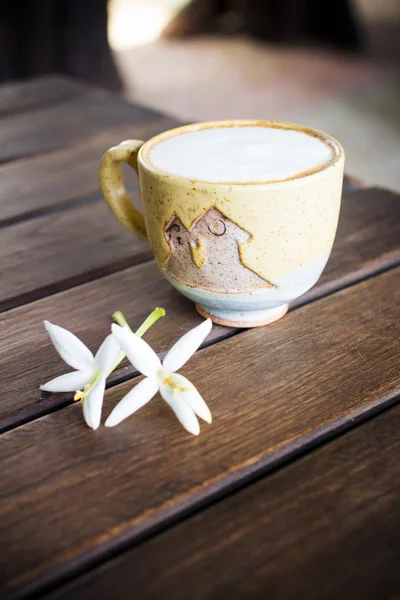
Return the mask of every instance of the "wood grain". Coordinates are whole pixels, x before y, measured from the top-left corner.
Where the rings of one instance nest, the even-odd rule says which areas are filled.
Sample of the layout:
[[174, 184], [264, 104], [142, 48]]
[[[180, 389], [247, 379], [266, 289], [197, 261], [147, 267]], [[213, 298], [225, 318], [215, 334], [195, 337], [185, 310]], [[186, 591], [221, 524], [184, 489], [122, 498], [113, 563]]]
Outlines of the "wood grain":
[[[169, 341], [178, 331], [183, 332], [199, 322], [193, 305], [174, 291], [159, 273], [154, 262], [138, 267], [134, 267], [8, 312], [0, 316], [0, 361], [4, 367], [3, 390], [0, 394], [0, 431], [15, 426], [24, 421], [41, 415], [72, 400], [72, 395], [41, 396], [37, 390], [44, 376], [49, 379], [62, 372], [65, 366], [57, 357], [41, 323], [45, 318], [74, 331], [93, 349], [97, 348], [108, 330], [111, 314], [118, 309], [122, 309], [130, 320], [139, 324], [153, 308], [159, 305], [166, 308], [168, 317], [147, 334], [149, 341], [156, 344], [161, 354], [167, 349]], [[376, 190], [366, 191], [345, 196], [337, 237], [333, 252], [320, 282], [304, 296], [293, 303], [293, 307], [302, 305], [346, 284], [357, 281], [370, 274], [378, 272], [400, 261], [399, 203], [397, 197], [389, 193]], [[66, 235], [59, 228], [57, 245], [51, 236], [52, 244], [60, 250], [56, 257], [51, 244], [45, 255], [41, 246], [40, 265], [31, 261], [28, 267], [21, 259], [15, 273], [10, 273], [10, 281], [21, 282], [21, 273], [25, 274], [26, 281], [34, 285], [30, 275], [33, 269], [40, 273], [42, 283], [44, 267], [48, 264], [47, 281], [52, 282], [55, 274], [50, 268], [54, 263], [59, 287], [71, 285], [71, 280], [62, 279], [63, 271], [58, 272], [57, 265], [74, 273], [94, 260], [107, 259], [113, 254], [116, 260], [121, 247], [117, 244], [125, 242], [126, 253], [119, 256], [119, 261], [132, 260], [136, 240], [111, 217], [107, 215], [107, 226], [115, 228], [115, 241], [104, 241], [101, 227], [91, 234], [91, 244], [100, 250], [95, 254], [89, 246], [81, 250], [88, 234], [81, 223], [72, 226], [78, 228], [73, 235], [74, 262], [71, 261], [70, 240], [62, 241]], [[216, 327], [213, 331], [213, 341], [235, 334], [233, 329]], [[115, 373], [113, 380], [118, 381], [135, 373], [131, 367], [124, 367]], [[24, 378], [18, 377], [20, 361], [27, 366]], [[31, 353], [33, 339], [38, 348], [38, 354]], [[138, 253], [137, 261], [149, 255]], [[31, 226], [24, 224], [22, 228], [31, 232]], [[31, 288], [31, 297], [40, 292]], [[116, 268], [124, 263], [118, 262], [110, 266]], [[71, 211], [63, 216], [70, 221]], [[23, 296], [16, 299], [22, 302], [27, 298]], [[86, 214], [94, 207], [85, 207]], [[47, 222], [52, 222], [54, 217], [47, 217]], [[81, 270], [80, 277], [88, 277]], [[10, 255], [10, 261], [15, 260], [15, 256]]]
[[52, 600], [99, 598], [106, 600], [134, 597], [141, 600], [164, 598], [206, 600], [210, 598], [292, 600], [303, 598], [309, 600], [332, 599], [392, 600], [399, 597], [400, 577], [398, 569], [400, 516], [398, 502], [400, 495], [400, 407], [397, 406], [302, 459], [219, 503], [145, 544], [141, 545], [50, 596]]
[[[33, 300], [105, 274], [151, 258], [152, 254], [150, 244], [135, 237], [112, 216], [108, 207], [97, 195], [92, 201], [63, 212], [43, 216], [29, 221], [5, 228], [0, 231], [0, 244], [2, 248], [0, 259], [0, 310], [4, 310]], [[138, 197], [138, 191], [132, 195]]]
[[[71, 147], [35, 157], [17, 161], [0, 166], [0, 222], [2, 226], [36, 216], [40, 213], [66, 204], [72, 200], [77, 200], [99, 191], [98, 176], [99, 163], [103, 153], [110, 147], [127, 138], [148, 139], [165, 130], [176, 126], [176, 122], [167, 117], [160, 117], [148, 122], [127, 124], [110, 129], [78, 141]], [[138, 187], [136, 176], [133, 171], [126, 169], [127, 183]]]
[[150, 122], [158, 118], [158, 114], [153, 111], [126, 102], [105, 92], [91, 90], [85, 95], [72, 98], [62, 103], [42, 109], [10, 116], [2, 122], [0, 130], [0, 163], [54, 150], [74, 144], [78, 141], [112, 127], [125, 124], [132, 126], [136, 123]]
[[25, 111], [32, 110], [67, 100], [73, 97], [79, 96], [88, 92], [90, 88], [82, 83], [70, 78], [58, 76], [47, 76], [33, 79], [10, 83], [1, 85], [0, 90], [0, 118]]
[[[290, 313], [282, 320], [268, 327], [248, 331], [198, 352], [182, 371], [200, 389], [215, 416], [212, 426], [203, 425], [200, 437], [194, 439], [181, 428], [165, 404], [156, 399], [117, 428], [102, 428], [93, 434], [83, 423], [80, 406], [75, 404], [0, 436], [0, 453], [2, 460], [0, 515], [0, 572], [2, 590], [36, 590], [89, 565], [122, 547], [209, 501], [320, 442], [333, 436], [393, 402], [399, 391], [400, 348], [398, 343], [400, 332], [400, 272], [397, 268]], [[135, 382], [128, 381], [106, 392], [104, 418]]]

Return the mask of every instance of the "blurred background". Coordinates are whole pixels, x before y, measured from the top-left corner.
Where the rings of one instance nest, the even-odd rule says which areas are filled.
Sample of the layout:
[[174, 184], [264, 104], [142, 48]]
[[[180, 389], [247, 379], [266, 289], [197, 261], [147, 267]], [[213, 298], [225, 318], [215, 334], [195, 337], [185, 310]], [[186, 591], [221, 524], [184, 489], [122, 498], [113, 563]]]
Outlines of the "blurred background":
[[368, 182], [400, 191], [400, 0], [21, 0], [17, 3], [1, 0], [2, 4], [0, 31], [0, 80], [5, 81], [54, 72], [69, 74], [125, 95], [129, 99], [175, 117], [184, 122], [231, 118], [249, 118], [293, 121], [318, 128], [338, 138], [346, 149], [347, 172]]

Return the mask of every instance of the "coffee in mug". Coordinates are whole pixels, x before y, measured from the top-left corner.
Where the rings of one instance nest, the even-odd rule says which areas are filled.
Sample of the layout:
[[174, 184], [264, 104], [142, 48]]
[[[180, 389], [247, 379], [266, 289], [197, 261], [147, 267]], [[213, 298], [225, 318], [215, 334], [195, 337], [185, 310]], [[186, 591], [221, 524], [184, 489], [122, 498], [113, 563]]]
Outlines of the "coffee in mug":
[[229, 182], [238, 183], [281, 181], [298, 177], [305, 173], [311, 173], [323, 168], [335, 160], [335, 152], [333, 146], [322, 137], [312, 135], [307, 132], [277, 127], [244, 126], [242, 127], [217, 127], [192, 131], [171, 137], [153, 145], [147, 156], [149, 163], [157, 170], [189, 179], [202, 180], [217, 183]]

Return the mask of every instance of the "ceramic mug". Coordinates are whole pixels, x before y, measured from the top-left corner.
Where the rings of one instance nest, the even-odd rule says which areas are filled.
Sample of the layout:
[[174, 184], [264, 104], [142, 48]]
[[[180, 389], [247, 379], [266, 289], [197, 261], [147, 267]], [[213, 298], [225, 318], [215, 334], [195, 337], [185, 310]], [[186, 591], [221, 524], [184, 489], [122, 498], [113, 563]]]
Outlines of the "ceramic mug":
[[[100, 166], [100, 184], [105, 200], [119, 220], [135, 234], [150, 241], [157, 262], [163, 274], [178, 291], [195, 302], [199, 313], [219, 324], [238, 327], [254, 327], [273, 322], [286, 314], [289, 302], [303, 294], [316, 283], [329, 257], [336, 232], [340, 207], [345, 153], [339, 143], [331, 137], [306, 127], [266, 121], [223, 121], [190, 125], [170, 130], [147, 141], [128, 140], [108, 150], [103, 157]], [[209, 128], [242, 126], [275, 127], [299, 131], [322, 139], [332, 147], [334, 159], [321, 169], [307, 171], [285, 180], [260, 182], [210, 182], [182, 177], [157, 169], [149, 160], [151, 152], [157, 144], [177, 135]], [[138, 174], [144, 215], [131, 202], [123, 182], [121, 166], [122, 161], [131, 166]]]

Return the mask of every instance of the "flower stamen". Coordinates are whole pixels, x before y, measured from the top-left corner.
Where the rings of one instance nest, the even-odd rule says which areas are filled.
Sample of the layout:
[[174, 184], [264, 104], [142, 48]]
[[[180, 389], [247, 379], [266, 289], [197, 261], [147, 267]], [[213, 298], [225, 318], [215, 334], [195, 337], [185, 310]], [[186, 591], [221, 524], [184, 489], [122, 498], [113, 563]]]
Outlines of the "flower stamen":
[[83, 391], [77, 390], [74, 397], [74, 401], [83, 401], [90, 391], [92, 389], [94, 382], [92, 382], [90, 383], [85, 385], [84, 389]]
[[184, 387], [178, 384], [173, 380], [172, 375], [167, 375], [169, 376], [164, 377], [162, 383], [162, 384], [167, 386], [171, 389], [172, 393], [174, 396], [180, 393], [189, 392], [192, 390], [188, 387]]

